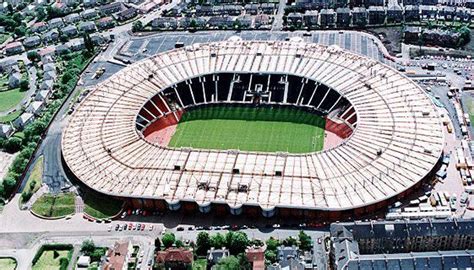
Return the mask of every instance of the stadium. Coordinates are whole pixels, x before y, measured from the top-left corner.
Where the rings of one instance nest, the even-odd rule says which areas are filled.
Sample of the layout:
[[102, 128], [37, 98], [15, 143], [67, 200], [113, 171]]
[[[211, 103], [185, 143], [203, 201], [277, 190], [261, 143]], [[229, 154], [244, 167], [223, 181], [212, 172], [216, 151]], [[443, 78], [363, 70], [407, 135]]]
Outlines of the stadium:
[[372, 59], [351, 53], [334, 46], [326, 46], [294, 40], [286, 41], [243, 41], [235, 38], [225, 42], [192, 45], [168, 51], [128, 66], [95, 87], [74, 111], [63, 133], [62, 156], [68, 170], [81, 183], [96, 192], [125, 200], [134, 208], [164, 210], [177, 210], [239, 214], [271, 216], [302, 216], [335, 220], [372, 213], [409, 194], [433, 175], [443, 151], [444, 136], [438, 112], [430, 99], [419, 86], [395, 70]]

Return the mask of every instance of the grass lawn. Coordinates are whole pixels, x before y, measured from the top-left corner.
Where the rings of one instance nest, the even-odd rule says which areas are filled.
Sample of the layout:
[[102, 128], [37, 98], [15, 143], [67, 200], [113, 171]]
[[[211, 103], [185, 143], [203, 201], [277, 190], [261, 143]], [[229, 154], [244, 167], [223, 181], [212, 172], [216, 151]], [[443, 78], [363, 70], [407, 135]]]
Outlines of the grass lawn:
[[15, 260], [12, 258], [0, 258], [0, 269], [5, 270], [15, 270], [17, 265], [16, 260]]
[[3, 44], [10, 36], [5, 34], [0, 34], [0, 44]]
[[205, 259], [198, 259], [193, 262], [192, 270], [206, 270], [207, 264], [207, 260]]
[[325, 119], [315, 115], [298, 109], [282, 108], [258, 108], [236, 107], [207, 107], [189, 111], [184, 114], [169, 144], [172, 147], [188, 147], [210, 149], [238, 149], [246, 151], [278, 152], [301, 153], [319, 151], [323, 149]]
[[466, 96], [463, 100], [466, 104], [467, 110], [468, 108], [468, 112], [470, 119], [471, 123], [474, 123], [474, 98], [470, 96]]
[[8, 123], [12, 122], [16, 119], [21, 115], [23, 111], [21, 110], [16, 110], [16, 111], [4, 116], [1, 116], [0, 119], [0, 123]]
[[32, 206], [32, 211], [37, 214], [42, 216], [49, 217], [61, 217], [75, 213], [75, 193], [62, 193], [57, 195], [49, 194], [45, 194], [36, 201]]
[[91, 194], [87, 194], [84, 198], [84, 212], [89, 215], [95, 218], [100, 219], [108, 218], [114, 216], [119, 213], [122, 209], [123, 202], [119, 200], [114, 199], [105, 197], [99, 197]]
[[33, 194], [40, 188], [42, 183], [43, 169], [44, 165], [43, 164], [44, 157], [42, 156], [38, 158], [35, 164], [31, 174], [29, 178], [23, 191], [23, 193], [29, 193]]
[[[70, 252], [72, 252], [73, 251], [63, 250], [55, 251], [51, 250], [47, 250], [49, 251], [44, 251], [38, 261], [32, 267], [33, 270], [47, 270], [60, 269], [60, 259], [63, 258], [68, 258]], [[60, 255], [55, 258], [54, 254], [56, 252]]]
[[0, 112], [4, 112], [9, 110], [10, 109], [11, 109], [21, 102], [26, 92], [21, 92], [19, 87], [14, 89], [6, 91], [1, 91], [0, 94]]

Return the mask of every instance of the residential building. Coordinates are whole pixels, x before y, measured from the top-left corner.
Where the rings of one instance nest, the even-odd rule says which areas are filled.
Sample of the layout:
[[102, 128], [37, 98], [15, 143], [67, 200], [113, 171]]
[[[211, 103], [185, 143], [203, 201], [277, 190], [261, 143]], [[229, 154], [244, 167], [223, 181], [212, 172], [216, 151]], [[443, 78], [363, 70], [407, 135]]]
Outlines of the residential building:
[[262, 28], [269, 25], [270, 23], [270, 19], [269, 15], [265, 14], [258, 14], [260, 15], [256, 15], [254, 20], [255, 26], [256, 29]]
[[244, 8], [247, 15], [248, 14], [253, 15], [257, 15], [258, 11], [258, 9], [259, 5], [254, 3], [250, 4], [246, 4]]
[[[75, 39], [77, 40], [73, 40], [69, 41], [66, 45], [70, 48], [69, 49], [73, 51], [77, 51], [81, 50], [85, 48], [83, 39], [78, 39], [80, 40]], [[95, 24], [94, 25], [95, 27]]]
[[288, 25], [297, 26], [301, 26], [303, 21], [303, 17], [301, 13], [291, 12], [293, 13], [288, 14], [287, 19], [287, 23]]
[[43, 42], [50, 43], [52, 43], [58, 41], [59, 37], [59, 31], [57, 29], [53, 29], [49, 31], [42, 35], [42, 38]]
[[18, 63], [16, 59], [7, 59], [1, 62], [0, 63], [0, 71], [3, 72], [9, 73], [12, 70], [13, 66], [17, 66], [18, 64]]
[[43, 67], [43, 71], [46, 72], [50, 71], [54, 71], [56, 70], [55, 65], [54, 63], [47, 63], [49, 64], [44, 64]]
[[184, 269], [191, 269], [193, 262], [193, 254], [192, 250], [190, 250], [183, 248], [169, 248], [164, 251], [158, 251], [156, 254], [156, 263], [165, 269], [177, 269], [175, 270]]
[[437, 9], [435, 6], [431, 6], [423, 5], [419, 7], [421, 15], [421, 19], [426, 20], [435, 20], [437, 16]]
[[51, 80], [55, 81], [57, 77], [56, 71], [54, 70], [50, 70], [52, 71], [48, 71], [43, 74], [43, 79], [46, 80]]
[[69, 37], [73, 37], [73, 36], [77, 35], [78, 31], [76, 26], [74, 25], [67, 25], [67, 26], [61, 29], [62, 33], [67, 36]]
[[97, 0], [83, 0], [83, 3], [84, 7], [88, 7], [87, 8], [95, 6], [97, 4]]
[[72, 13], [64, 17], [64, 22], [66, 22], [68, 24], [76, 23], [82, 20], [82, 19], [79, 13]]
[[263, 2], [260, 7], [262, 11], [263, 14], [273, 15], [276, 11], [277, 9], [277, 5], [274, 3]]
[[230, 15], [233, 16], [237, 16], [241, 15], [242, 11], [242, 6], [240, 5], [228, 4], [223, 6], [223, 10], [224, 14]]
[[104, 15], [108, 15], [122, 11], [124, 8], [124, 6], [122, 2], [113, 2], [99, 7], [99, 12]]
[[30, 48], [35, 47], [41, 44], [41, 38], [39, 36], [35, 35], [33, 36], [31, 36], [24, 39], [23, 44], [25, 47]]
[[25, 112], [22, 114], [14, 121], [13, 126], [17, 129], [22, 130], [23, 128], [34, 120], [34, 116], [33, 114], [28, 112]]
[[0, 124], [0, 138], [9, 138], [14, 132], [14, 131], [13, 127], [9, 124]]
[[113, 27], [114, 25], [114, 21], [112, 17], [108, 16], [109, 17], [104, 17], [100, 19], [97, 21], [97, 25], [100, 29], [104, 29]]
[[222, 259], [226, 257], [230, 256], [230, 254], [229, 250], [224, 247], [220, 249], [215, 249], [213, 246], [211, 249], [207, 251], [207, 265], [211, 267], [215, 265]]
[[62, 27], [64, 24], [63, 20], [61, 19], [63, 18], [55, 18], [51, 19], [48, 23], [49, 29], [58, 28]]
[[234, 20], [232, 17], [228, 16], [216, 16], [209, 18], [209, 20], [207, 21], [207, 25], [211, 27], [220, 28], [232, 28], [234, 24]]
[[132, 7], [129, 8], [124, 10], [123, 10], [116, 14], [118, 15], [116, 16], [119, 21], [125, 21], [131, 19], [137, 15], [138, 14], [138, 10], [136, 8]]
[[253, 21], [252, 16], [248, 15], [244, 15], [237, 17], [236, 22], [239, 22], [241, 28], [247, 29], [251, 27]]
[[16, 88], [20, 86], [21, 76], [20, 72], [13, 72], [9, 75], [8, 80], [8, 85], [10, 89]]
[[42, 90], [47, 90], [52, 91], [54, 83], [54, 81], [52, 80], [43, 80], [43, 81], [40, 88]]
[[37, 101], [41, 101], [48, 102], [49, 100], [49, 98], [52, 92], [49, 90], [42, 90], [36, 93], [34, 100]]
[[94, 22], [90, 21], [87, 21], [79, 23], [78, 27], [79, 31], [84, 32], [95, 32], [96, 30], [96, 26]]
[[336, 18], [337, 27], [348, 27], [350, 24], [350, 12], [351, 12], [349, 8], [337, 8], [336, 11]]
[[452, 220], [380, 221], [341, 223], [332, 223], [330, 230], [332, 243], [331, 248], [331, 263], [334, 269], [338, 270], [367, 269], [463, 269], [470, 269], [474, 260], [474, 229], [474, 220], [457, 220]]
[[364, 27], [367, 25], [368, 21], [368, 13], [365, 7], [354, 7], [352, 11], [352, 24], [355, 26], [360, 27]]
[[26, 112], [32, 113], [34, 115], [39, 116], [43, 109], [44, 109], [45, 103], [44, 101], [34, 101], [30, 103], [30, 105], [26, 108]]
[[401, 7], [397, 4], [395, 5], [391, 5], [387, 7], [387, 23], [398, 23], [402, 22], [403, 18], [403, 11]]
[[98, 15], [98, 11], [94, 8], [90, 8], [92, 9], [87, 9], [82, 12], [81, 14], [82, 18], [88, 20], [86, 19], [91, 19], [97, 17]]
[[368, 8], [369, 18], [369, 24], [373, 25], [377, 25], [384, 24], [385, 22], [386, 15], [385, 10], [383, 7], [379, 6], [371, 6]]
[[440, 20], [453, 21], [456, 14], [456, 8], [452, 6], [442, 6], [438, 9], [438, 13], [437, 18]]
[[381, 7], [385, 6], [385, 0], [365, 0], [366, 7], [367, 6], [383, 6]]
[[319, 12], [316, 10], [306, 10], [304, 15], [303, 16], [303, 21], [305, 25], [306, 26], [312, 28], [316, 27], [318, 25], [319, 19]]
[[154, 18], [151, 23], [152, 28], [157, 29], [176, 29], [178, 25], [178, 21], [176, 18], [168, 17], [156, 17], [158, 18]]
[[119, 241], [115, 243], [113, 248], [111, 248], [107, 251], [106, 258], [107, 258], [103, 268], [105, 270], [118, 270], [127, 269], [133, 249], [131, 242], [127, 240], [123, 241]]
[[321, 28], [330, 28], [335, 26], [336, 13], [335, 12], [333, 9], [322, 9], [319, 16], [320, 18], [320, 22]]
[[34, 23], [31, 27], [31, 31], [34, 33], [42, 32], [47, 30], [48, 28], [48, 26], [46, 22], [38, 22]]
[[408, 5], [404, 7], [405, 9], [404, 14], [405, 22], [410, 22], [419, 21], [420, 19], [419, 7], [417, 6], [412, 5]]
[[266, 246], [261, 246], [263, 247], [251, 247], [246, 249], [245, 254], [252, 267], [252, 270], [265, 270], [265, 254]]

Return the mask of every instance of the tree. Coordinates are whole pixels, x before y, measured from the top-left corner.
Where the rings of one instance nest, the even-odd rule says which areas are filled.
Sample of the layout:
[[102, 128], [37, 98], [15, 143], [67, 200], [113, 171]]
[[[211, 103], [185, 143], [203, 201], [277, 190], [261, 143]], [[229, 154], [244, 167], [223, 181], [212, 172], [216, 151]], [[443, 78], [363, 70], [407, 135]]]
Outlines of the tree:
[[27, 30], [25, 26], [21, 25], [23, 26], [19, 26], [14, 29], [14, 33], [19, 37], [21, 37], [25, 35]]
[[162, 238], [162, 242], [166, 249], [170, 247], [174, 244], [176, 239], [174, 234], [172, 233], [165, 233], [163, 237]]
[[227, 246], [225, 237], [221, 233], [217, 233], [217, 234], [212, 235], [210, 239], [210, 245], [215, 248], [219, 249], [224, 247]]
[[282, 244], [285, 246], [295, 246], [297, 245], [297, 241], [296, 238], [290, 236], [290, 237], [287, 238], [283, 240]]
[[38, 6], [40, 7], [37, 7], [36, 12], [36, 17], [38, 21], [41, 21], [45, 19], [47, 15], [45, 10], [42, 6]]
[[105, 249], [101, 248], [96, 248], [93, 252], [88, 255], [90, 256], [92, 261], [100, 261], [101, 257], [105, 255]]
[[39, 53], [36, 51], [30, 51], [27, 53], [27, 57], [30, 61], [35, 62], [39, 61], [40, 59]]
[[180, 240], [176, 240], [175, 242], [175, 246], [178, 248], [184, 247], [184, 243]]
[[236, 257], [231, 255], [232, 256], [225, 257], [220, 260], [217, 265], [217, 270], [241, 270], [240, 266], [239, 261]]
[[24, 157], [27, 155], [18, 155], [14, 160], [11, 166], [11, 170], [16, 173], [19, 174], [23, 173], [24, 169], [25, 170], [28, 163], [29, 157]]
[[160, 250], [161, 248], [161, 241], [159, 237], [156, 238], [154, 243], [155, 247], [156, 250]]
[[89, 34], [87, 33], [86, 32], [83, 36], [84, 44], [86, 50], [91, 53], [94, 51], [94, 45], [92, 40]]
[[8, 175], [3, 181], [4, 192], [6, 196], [8, 196], [12, 193], [15, 188], [16, 184], [16, 179], [10, 175]]
[[275, 263], [277, 260], [277, 256], [275, 251], [271, 250], [266, 250], [265, 253], [265, 259], [271, 264]]
[[242, 232], [236, 232], [235, 234], [234, 232], [230, 239], [230, 243], [228, 243], [228, 247], [231, 254], [238, 254], [244, 252], [246, 248], [249, 244], [249, 240], [246, 234]]
[[5, 150], [10, 153], [14, 153], [20, 150], [21, 148], [22, 143], [22, 139], [21, 139], [17, 137], [11, 137], [5, 142], [4, 146]]
[[81, 252], [82, 252], [88, 256], [97, 248], [92, 240], [84, 240], [81, 246]]
[[60, 258], [59, 263], [60, 261], [60, 270], [67, 270], [68, 268], [69, 262], [68, 258], [65, 257], [61, 257], [63, 258]]
[[27, 91], [29, 88], [29, 81], [24, 79], [23, 78], [20, 82], [20, 90], [23, 91]]
[[280, 241], [279, 241], [276, 239], [272, 237], [268, 238], [268, 239], [266, 243], [267, 245], [267, 250], [269, 250], [276, 251], [279, 245], [280, 245]]
[[143, 23], [139, 20], [135, 21], [132, 25], [132, 32], [137, 32], [143, 30]]
[[197, 247], [196, 251], [198, 255], [206, 255], [207, 251], [211, 247], [211, 243], [209, 235], [207, 232], [201, 232], [197, 235], [197, 239], [196, 243]]
[[239, 253], [237, 256], [238, 262], [239, 260], [239, 264], [241, 268], [241, 269], [248, 270], [252, 269], [252, 267], [245, 253]]
[[304, 231], [300, 231], [298, 236], [299, 238], [299, 248], [302, 250], [306, 251], [310, 251], [312, 248], [312, 242], [311, 237], [307, 235]]

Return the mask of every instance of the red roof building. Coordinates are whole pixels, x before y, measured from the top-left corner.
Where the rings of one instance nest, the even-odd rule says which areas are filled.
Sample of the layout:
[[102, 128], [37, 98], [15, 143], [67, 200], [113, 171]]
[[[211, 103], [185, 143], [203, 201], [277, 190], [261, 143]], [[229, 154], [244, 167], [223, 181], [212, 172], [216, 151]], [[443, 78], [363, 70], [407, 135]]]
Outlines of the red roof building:
[[107, 261], [104, 266], [104, 270], [126, 270], [128, 267], [128, 263], [131, 255], [133, 251], [133, 248], [130, 241], [119, 241], [115, 243], [113, 248], [108, 250], [107, 255]]
[[160, 265], [164, 265], [165, 269], [174, 269], [172, 270], [186, 269], [193, 264], [193, 254], [192, 250], [184, 249], [186, 248], [170, 248], [164, 251], [158, 251], [156, 255], [156, 262]]
[[246, 256], [249, 261], [252, 265], [252, 269], [255, 270], [265, 270], [265, 254], [266, 246], [261, 246], [263, 247], [251, 247], [247, 249], [246, 250]]

